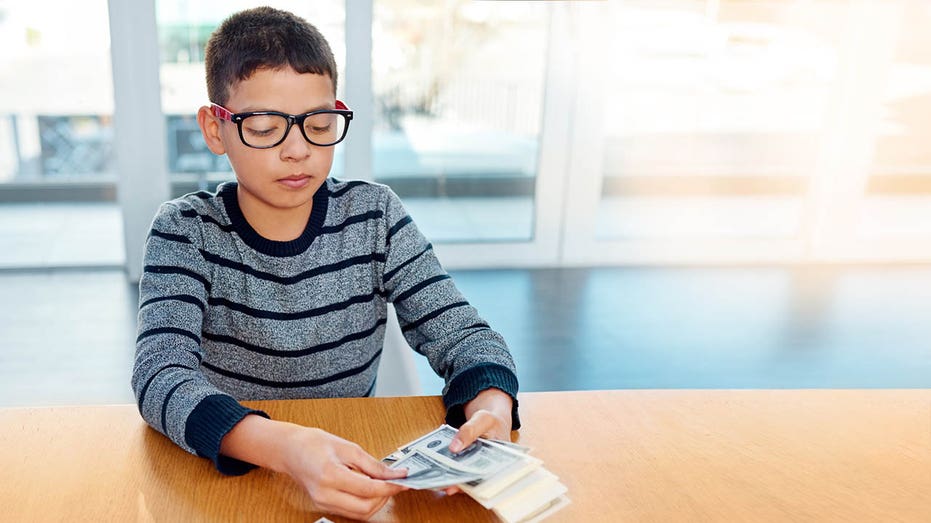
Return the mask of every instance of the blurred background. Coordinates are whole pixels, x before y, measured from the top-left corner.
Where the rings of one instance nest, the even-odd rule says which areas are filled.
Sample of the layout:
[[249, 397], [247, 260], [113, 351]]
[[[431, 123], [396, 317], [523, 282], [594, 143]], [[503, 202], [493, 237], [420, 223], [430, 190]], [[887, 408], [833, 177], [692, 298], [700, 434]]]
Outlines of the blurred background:
[[[919, 0], [502, 2], [454, 0], [294, 0], [268, 3], [305, 17], [326, 35], [340, 65], [339, 97], [357, 112], [347, 140], [337, 148], [332, 177], [374, 180], [394, 188], [468, 298], [512, 346], [523, 390], [642, 388], [931, 387], [931, 147], [931, 3]], [[142, 243], [157, 202], [234, 178], [228, 163], [206, 149], [193, 115], [206, 100], [202, 49], [211, 32], [228, 14], [257, 4], [241, 1], [0, 0], [0, 405], [128, 402]], [[424, 393], [438, 393], [442, 384], [422, 361], [417, 364]]]

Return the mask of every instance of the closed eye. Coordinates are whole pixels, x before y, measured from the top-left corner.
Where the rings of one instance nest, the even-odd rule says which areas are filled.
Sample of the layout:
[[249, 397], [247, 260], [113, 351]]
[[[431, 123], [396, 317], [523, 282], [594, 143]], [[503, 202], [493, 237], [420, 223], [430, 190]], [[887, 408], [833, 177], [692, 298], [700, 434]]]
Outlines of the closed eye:
[[268, 136], [278, 131], [276, 128], [268, 129], [252, 129], [250, 128], [246, 130], [251, 134], [255, 136], [260, 137]]

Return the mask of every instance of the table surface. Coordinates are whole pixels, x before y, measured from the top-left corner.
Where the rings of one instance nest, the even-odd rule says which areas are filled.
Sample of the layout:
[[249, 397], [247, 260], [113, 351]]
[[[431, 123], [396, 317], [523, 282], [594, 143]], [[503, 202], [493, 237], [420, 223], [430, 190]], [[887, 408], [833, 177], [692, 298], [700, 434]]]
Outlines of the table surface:
[[[928, 521], [931, 516], [931, 390], [625, 390], [520, 394], [523, 429], [513, 435], [567, 485], [572, 504], [548, 521]], [[288, 478], [262, 469], [240, 477], [222, 477], [207, 460], [191, 456], [145, 425], [132, 405], [0, 409], [0, 520], [159, 521], [314, 521], [319, 517], [308, 497]], [[266, 401], [245, 403], [268, 412], [274, 418], [319, 427], [356, 442], [378, 458], [441, 424], [444, 415], [440, 397], [420, 397]], [[494, 515], [464, 495], [448, 496], [430, 491], [407, 491], [396, 496], [374, 519], [378, 521], [496, 521]]]

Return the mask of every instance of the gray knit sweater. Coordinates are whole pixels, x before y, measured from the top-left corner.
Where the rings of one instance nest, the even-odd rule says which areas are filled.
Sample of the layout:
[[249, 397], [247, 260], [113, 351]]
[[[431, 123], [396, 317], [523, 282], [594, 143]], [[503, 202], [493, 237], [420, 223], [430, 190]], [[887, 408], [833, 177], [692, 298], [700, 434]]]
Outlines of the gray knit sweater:
[[312, 212], [304, 233], [293, 241], [281, 242], [264, 239], [247, 223], [237, 203], [236, 183], [224, 183], [216, 193], [198, 192], [167, 202], [159, 208], [146, 243], [138, 319], [138, 334], [132, 384], [143, 419], [187, 451], [212, 459], [221, 473], [246, 473], [252, 466], [218, 454], [222, 437], [249, 412], [268, 416], [238, 404], [241, 399], [348, 397], [372, 395], [385, 332], [387, 302], [393, 302], [406, 340], [447, 381], [443, 393], [449, 424], [463, 423], [463, 405], [482, 390], [495, 386], [514, 397], [513, 428], [519, 427], [516, 397], [518, 387], [514, 364], [503, 339], [482, 320], [457, 289], [391, 189], [374, 183], [328, 179], [315, 194]]

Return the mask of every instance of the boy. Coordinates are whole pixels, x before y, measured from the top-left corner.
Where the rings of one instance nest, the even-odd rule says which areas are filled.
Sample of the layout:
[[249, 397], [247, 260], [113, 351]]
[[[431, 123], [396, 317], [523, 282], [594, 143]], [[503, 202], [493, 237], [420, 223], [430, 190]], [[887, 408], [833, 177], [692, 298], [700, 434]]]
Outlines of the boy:
[[238, 182], [221, 184], [216, 193], [197, 192], [161, 205], [147, 241], [140, 291], [139, 330], [132, 383], [142, 417], [185, 450], [211, 459], [223, 474], [241, 474], [258, 465], [288, 474], [304, 487], [320, 510], [366, 520], [403, 488], [382, 481], [406, 474], [388, 468], [354, 444], [317, 429], [270, 420], [267, 414], [241, 406], [238, 400], [372, 395], [384, 335], [387, 300], [393, 302], [408, 342], [447, 380], [444, 395], [448, 422], [461, 427], [451, 450], [460, 451], [482, 435], [505, 440], [518, 427], [515, 367], [504, 342], [463, 299], [394, 194], [384, 185], [327, 179], [335, 145], [344, 138], [353, 113], [335, 99], [337, 75], [333, 54], [321, 33], [296, 15], [265, 7], [240, 12], [225, 20], [210, 38], [206, 50], [207, 85], [211, 106], [199, 108], [198, 121], [210, 151], [228, 156]]

